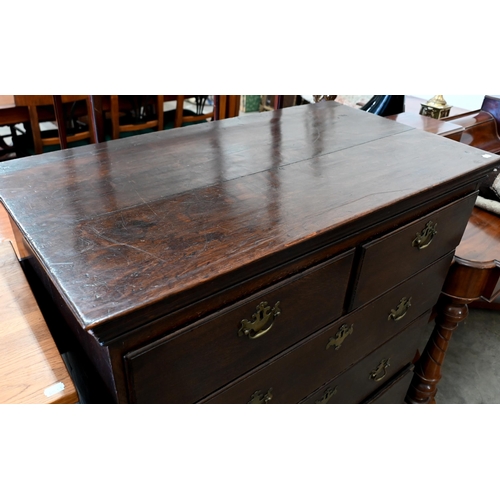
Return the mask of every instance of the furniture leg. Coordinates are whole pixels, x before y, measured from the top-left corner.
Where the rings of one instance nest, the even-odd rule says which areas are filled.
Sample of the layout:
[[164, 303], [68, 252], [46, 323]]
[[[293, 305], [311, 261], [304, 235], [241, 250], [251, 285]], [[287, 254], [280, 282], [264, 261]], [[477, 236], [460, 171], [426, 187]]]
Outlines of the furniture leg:
[[92, 105], [93, 111], [91, 118], [94, 122], [94, 126], [96, 138], [96, 142], [100, 143], [105, 141], [104, 118], [103, 102], [102, 95], [89, 95], [89, 101]]
[[[87, 97], [88, 123], [89, 129], [91, 133], [91, 143], [98, 143], [100, 142], [99, 138], [100, 134], [98, 131], [98, 123], [96, 113], [96, 106], [93, 95], [88, 95]], [[101, 113], [101, 122], [102, 120], [102, 111]], [[102, 105], [99, 106], [102, 107]]]
[[64, 110], [62, 100], [62, 95], [52, 95], [53, 99], [56, 118], [58, 129], [59, 138], [61, 149], [67, 149], [67, 143], [66, 126], [65, 121]]
[[214, 95], [214, 121], [221, 120], [226, 118], [226, 95]]
[[423, 353], [416, 365], [413, 379], [406, 398], [406, 403], [435, 403], [435, 397], [443, 363], [450, 340], [455, 329], [468, 316], [468, 305], [481, 299], [489, 303], [493, 302], [500, 294], [500, 262], [498, 258], [500, 250], [498, 232], [498, 216], [478, 209], [474, 208], [461, 242], [456, 251], [454, 261], [450, 268], [442, 290], [441, 297], [436, 307], [437, 315], [435, 328]]
[[412, 381], [406, 397], [406, 402], [416, 404], [434, 404], [437, 391], [437, 385], [442, 376], [441, 371], [448, 347], [453, 333], [459, 324], [467, 318], [468, 314], [468, 307], [466, 302], [461, 299], [452, 298], [443, 294], [440, 301], [437, 306], [437, 315], [434, 330], [422, 355], [416, 365]]

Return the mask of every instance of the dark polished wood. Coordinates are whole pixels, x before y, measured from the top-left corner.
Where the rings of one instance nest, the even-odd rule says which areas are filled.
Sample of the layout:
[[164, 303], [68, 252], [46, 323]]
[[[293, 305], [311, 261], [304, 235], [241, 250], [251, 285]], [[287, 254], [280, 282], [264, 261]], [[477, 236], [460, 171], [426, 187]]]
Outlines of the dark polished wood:
[[[383, 388], [387, 383], [391, 384], [393, 377], [398, 378], [408, 365], [408, 359], [412, 358], [417, 350], [419, 339], [418, 333], [425, 325], [428, 315], [423, 315], [405, 329], [362, 359], [358, 364], [343, 372], [306, 398], [302, 402], [308, 404], [334, 403], [341, 404], [362, 403]], [[382, 363], [384, 367], [378, 377], [370, 377], [371, 373], [375, 372]], [[336, 393], [325, 402], [325, 396], [333, 389]], [[401, 403], [401, 399], [398, 395], [396, 402]], [[391, 397], [391, 403], [395, 402]]]
[[463, 131], [461, 135], [460, 142], [494, 153], [500, 152], [500, 137], [498, 134], [498, 125], [494, 118], [490, 113], [484, 111], [480, 111], [476, 113], [456, 119], [452, 123], [463, 127]]
[[[405, 276], [410, 276], [434, 262], [444, 254], [453, 251], [459, 243], [466, 226], [469, 215], [473, 208], [477, 193], [474, 193], [444, 208], [428, 214], [412, 223], [397, 230], [386, 236], [361, 247], [363, 263], [355, 283], [356, 292], [351, 307], [355, 308], [366, 302], [383, 291], [391, 288], [401, 282]], [[415, 239], [417, 233], [422, 233], [429, 222], [436, 227], [437, 232], [425, 249], [419, 249], [417, 245], [411, 247], [412, 253], [408, 255], [408, 247]], [[379, 264], [385, 259], [398, 264], [389, 272]]]
[[[313, 392], [325, 382], [336, 377], [364, 358], [366, 353], [376, 350], [379, 346], [395, 337], [406, 327], [412, 327], [411, 351], [410, 362], [417, 349], [423, 347], [418, 333], [428, 320], [429, 310], [436, 301], [451, 258], [450, 255], [411, 280], [404, 283], [387, 294], [339, 320], [300, 343], [279, 359], [270, 364], [253, 371], [250, 375], [236, 381], [209, 398], [209, 402], [233, 403], [247, 402], [241, 399], [250, 396], [252, 386], [256, 388], [263, 386], [266, 380], [272, 380], [276, 398], [288, 401], [298, 402]], [[410, 287], [413, 291], [412, 296], [416, 305], [400, 322], [388, 323], [386, 312]], [[353, 325], [353, 331], [342, 343], [337, 351], [331, 342], [343, 324]], [[398, 365], [393, 363], [393, 374], [398, 372]], [[349, 402], [360, 402], [362, 398], [357, 400], [356, 395]], [[294, 377], [294, 373], [300, 373], [300, 377]], [[415, 331], [415, 320], [419, 326]], [[372, 334], [379, 331], [378, 335]]]
[[[377, 209], [383, 212], [386, 204], [399, 202], [402, 206], [411, 194], [424, 202], [433, 196], [423, 189], [438, 169], [440, 178], [459, 184], [458, 176], [468, 171], [472, 160], [461, 155], [450, 167], [447, 159], [457, 146], [383, 120], [373, 122], [367, 114], [347, 108], [320, 104], [316, 114], [314, 105], [287, 109], [287, 114], [247, 116], [236, 122], [220, 122], [200, 127], [79, 149], [68, 155], [52, 153], [39, 159], [20, 159], [8, 167], [16, 173], [4, 175], [2, 193], [17, 186], [5, 201], [24, 232], [37, 234], [36, 248], [68, 294], [74, 297], [83, 328], [94, 328], [120, 316], [131, 307], [155, 307], [157, 295], [168, 292], [169, 297], [190, 293], [192, 284], [218, 279], [222, 270], [226, 273], [277, 252], [294, 253], [294, 242], [308, 243], [309, 235], [321, 230], [324, 242], [328, 241], [328, 232], [322, 226], [336, 228], [355, 210], [373, 216]], [[22, 189], [24, 175], [29, 175], [32, 183], [46, 187], [48, 198], [39, 189], [27, 207]], [[129, 269], [134, 259], [150, 268], [150, 285], [142, 286], [144, 277], [131, 275]], [[102, 303], [98, 293], [126, 278], [126, 289], [113, 291], [109, 302]], [[96, 278], [107, 272], [109, 257], [114, 261], [112, 281], [96, 287]], [[422, 151], [420, 142], [439, 141], [440, 154]], [[366, 163], [363, 155], [370, 155], [374, 147], [387, 161]], [[420, 158], [428, 158], [429, 164], [414, 172], [410, 166], [417, 153]], [[338, 151], [357, 145], [358, 163]], [[357, 167], [362, 173], [354, 187], [346, 191], [342, 186], [350, 183]], [[233, 147], [236, 142], [243, 145], [252, 155], [243, 155]], [[491, 163], [472, 149], [471, 154], [478, 163]], [[341, 119], [343, 127], [331, 127], [327, 120]], [[366, 196], [381, 178], [383, 182], [374, 195]], [[57, 199], [64, 212], [53, 210], [53, 198]], [[63, 255], [71, 268], [57, 265]], [[74, 283], [74, 274], [83, 276], [83, 283]], [[296, 192], [295, 185], [303, 185], [304, 194]], [[278, 190], [275, 196], [263, 196], [270, 191]], [[188, 169], [185, 165], [186, 158], [193, 158]], [[305, 135], [303, 125], [312, 127]], [[329, 166], [335, 157], [335, 168]], [[67, 175], [68, 168], [75, 173]]]
[[452, 335], [457, 326], [468, 317], [468, 304], [481, 299], [491, 303], [500, 293], [500, 234], [497, 216], [475, 207], [461, 242], [456, 251], [456, 256], [444, 284], [441, 298], [436, 308], [437, 312], [436, 324], [430, 340], [415, 369], [415, 374], [408, 395], [407, 401], [413, 403], [434, 403], [438, 383], [441, 377], [442, 367]]
[[[500, 162], [495, 158], [484, 159], [481, 151], [333, 102], [325, 102], [145, 135], [0, 164], [1, 179], [0, 196], [12, 220], [27, 265], [35, 269], [117, 402], [130, 402], [137, 388], [133, 383], [143, 372], [145, 382], [136, 398], [146, 402], [158, 401], [154, 370], [146, 374], [151, 365], [135, 363], [138, 356], [163, 351], [156, 346], [178, 338], [185, 347], [173, 358], [184, 359], [186, 369], [198, 357], [195, 340], [182, 337], [200, 321], [219, 317], [253, 296], [354, 249], [355, 255], [345, 297], [339, 301], [343, 313], [357, 291], [351, 286], [360, 269], [361, 246], [472, 194], [486, 174]], [[230, 333], [236, 337], [241, 319], [250, 319], [256, 308], [253, 304], [241, 318], [231, 320]], [[321, 309], [315, 329], [325, 327], [333, 319]], [[182, 385], [182, 364], [178, 364], [179, 374], [167, 383]], [[384, 260], [379, 263], [389, 271], [399, 263]], [[218, 342], [202, 344], [202, 349], [217, 349]], [[367, 294], [373, 301], [386, 289]], [[165, 358], [163, 354], [154, 360], [157, 369]], [[287, 309], [300, 314], [300, 304]], [[442, 246], [442, 256], [450, 250]], [[200, 372], [199, 379], [210, 375]]]
[[435, 403], [435, 397], [437, 390], [437, 385], [441, 377], [441, 370], [452, 334], [457, 327], [459, 323], [466, 319], [468, 313], [467, 307], [461, 300], [457, 301], [451, 297], [447, 299], [442, 299], [439, 305], [438, 312], [434, 329], [430, 339], [425, 349], [416, 366], [414, 375], [407, 394], [406, 399], [406, 403], [431, 404]]
[[447, 118], [445, 122], [463, 128], [460, 138], [460, 142], [494, 153], [500, 153], [500, 96], [486, 95], [483, 102], [480, 110], [473, 111], [456, 116]]
[[421, 115], [415, 112], [404, 111], [404, 112], [386, 117], [399, 123], [413, 127], [417, 129], [455, 139], [459, 140], [464, 129], [463, 126], [452, 122], [448, 122]]
[[[457, 326], [467, 318], [469, 306], [490, 309], [500, 309], [498, 301], [500, 294], [500, 239], [499, 220], [497, 215], [475, 208], [470, 219], [443, 288], [442, 295], [436, 309], [436, 319], [434, 331], [422, 356], [415, 369], [415, 373], [406, 401], [417, 403], [434, 403], [443, 364], [451, 337]], [[448, 118], [445, 123], [463, 127], [459, 141], [492, 153], [500, 153], [500, 137], [498, 133], [500, 125], [500, 97], [486, 95], [480, 110], [465, 113], [461, 116]], [[490, 172], [489, 179], [496, 177], [497, 172]]]
[[414, 366], [410, 364], [402, 373], [395, 377], [378, 392], [368, 399], [364, 401], [364, 404], [385, 404], [404, 403], [408, 388], [412, 379]]
[[[223, 314], [207, 318], [189, 328], [188, 332], [180, 332], [176, 335], [127, 354], [125, 360], [128, 372], [132, 374], [133, 381], [131, 385], [132, 401], [140, 403], [151, 401], [166, 402], [193, 403], [261, 363], [321, 328], [326, 323], [336, 320], [343, 313], [342, 306], [353, 258], [353, 252], [341, 256], [282, 282], [277, 286], [247, 299]], [[259, 303], [265, 300], [272, 306], [279, 302], [281, 314], [277, 317], [269, 334], [254, 340], [236, 335], [238, 329], [233, 325], [239, 325], [244, 318], [250, 318]], [[324, 341], [320, 352], [324, 352], [327, 341]], [[171, 379], [178, 379], [179, 383], [172, 385]], [[330, 288], [332, 281], [336, 283], [335, 289]], [[201, 379], [199, 373], [206, 373]], [[304, 362], [310, 361], [307, 355]]]

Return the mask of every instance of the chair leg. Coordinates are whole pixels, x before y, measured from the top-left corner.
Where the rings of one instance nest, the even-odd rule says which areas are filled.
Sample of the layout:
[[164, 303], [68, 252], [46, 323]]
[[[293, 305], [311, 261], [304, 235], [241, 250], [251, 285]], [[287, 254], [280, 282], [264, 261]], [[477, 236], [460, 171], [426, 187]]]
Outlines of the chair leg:
[[282, 95], [275, 95], [274, 98], [274, 109], [276, 110], [281, 109], [283, 108], [284, 100], [284, 96]]
[[158, 127], [158, 131], [162, 131], [164, 127], [164, 111], [163, 113], [164, 96], [162, 95], [158, 95], [157, 98], [157, 111]]
[[52, 95], [53, 99], [54, 107], [59, 138], [59, 142], [62, 149], [67, 149], [66, 120], [65, 122], [64, 110], [62, 100], [62, 96], [58, 95]]
[[97, 132], [98, 127], [97, 126], [96, 113], [95, 108], [94, 99], [92, 95], [88, 95], [86, 98], [86, 102], [88, 115], [88, 122], [90, 137], [90, 141], [93, 145], [99, 143], [99, 135]]
[[177, 98], [176, 110], [174, 124], [174, 128], [181, 127], [183, 122], [184, 95], [178, 95]]
[[36, 106], [28, 106], [29, 113], [30, 117], [30, 125], [31, 125], [34, 142], [35, 154], [39, 154], [43, 153], [43, 147], [40, 129], [38, 118], [38, 114]]
[[226, 99], [227, 95], [214, 95], [214, 115], [213, 120], [215, 121], [224, 119], [226, 116], [226, 106], [227, 108]]
[[226, 98], [228, 98], [228, 112], [226, 116], [226, 118], [230, 118], [239, 116], [240, 102], [240, 96], [238, 95], [230, 95]]
[[112, 132], [112, 139], [119, 139], [119, 108], [118, 95], [111, 95], [110, 99], [111, 103], [111, 110]]

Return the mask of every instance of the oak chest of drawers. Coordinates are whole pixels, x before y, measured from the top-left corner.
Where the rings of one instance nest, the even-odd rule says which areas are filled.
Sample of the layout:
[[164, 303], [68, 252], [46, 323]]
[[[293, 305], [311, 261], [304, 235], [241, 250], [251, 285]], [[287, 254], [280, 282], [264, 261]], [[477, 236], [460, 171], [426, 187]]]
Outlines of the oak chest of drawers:
[[327, 102], [166, 131], [1, 164], [0, 196], [12, 220], [26, 268], [34, 269], [68, 327], [66, 333], [83, 349], [112, 401], [140, 403], [382, 403], [403, 402], [414, 362], [425, 345], [428, 320], [473, 207], [479, 182], [497, 163], [481, 151], [335, 103]]

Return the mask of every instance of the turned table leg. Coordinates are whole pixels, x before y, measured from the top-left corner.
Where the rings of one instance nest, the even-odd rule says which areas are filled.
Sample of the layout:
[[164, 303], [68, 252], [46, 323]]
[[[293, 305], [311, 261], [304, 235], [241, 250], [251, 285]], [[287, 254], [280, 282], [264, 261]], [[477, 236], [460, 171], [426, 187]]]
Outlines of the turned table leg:
[[406, 397], [406, 403], [435, 403], [435, 396], [449, 342], [455, 329], [468, 316], [468, 305], [481, 298], [489, 302], [494, 301], [500, 294], [500, 235], [497, 215], [475, 208], [472, 214], [445, 281], [440, 299], [436, 307], [437, 314], [435, 327], [422, 355], [416, 364], [412, 381]]
[[459, 299], [449, 297], [443, 294], [437, 306], [437, 313], [435, 326], [431, 336], [421, 357], [415, 366], [414, 375], [406, 397], [406, 403], [432, 404], [435, 403], [435, 396], [437, 392], [437, 385], [442, 376], [441, 371], [445, 356], [453, 333], [459, 323], [466, 319], [468, 315], [468, 308], [467, 303]]
[[[437, 385], [441, 377], [441, 371], [451, 337], [458, 324], [465, 320], [468, 315], [468, 304], [482, 298], [488, 301], [494, 300], [500, 293], [500, 262], [496, 258], [480, 260], [466, 259], [458, 255], [474, 255], [479, 251], [484, 253], [484, 249], [478, 242], [478, 237], [482, 236], [484, 224], [478, 224], [479, 230], [475, 233], [474, 217], [472, 216], [461, 244], [458, 248], [454, 261], [451, 266], [444, 284], [439, 302], [436, 306], [436, 322], [435, 327], [422, 355], [415, 365], [414, 375], [405, 400], [408, 403], [435, 403], [435, 396], [437, 392]], [[484, 217], [490, 217], [490, 214], [475, 211], [476, 218], [484, 222]], [[494, 255], [500, 255], [500, 248], [493, 247]], [[494, 222], [495, 235], [498, 233], [497, 218]]]

